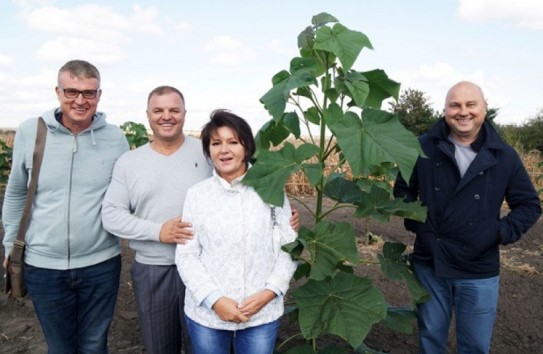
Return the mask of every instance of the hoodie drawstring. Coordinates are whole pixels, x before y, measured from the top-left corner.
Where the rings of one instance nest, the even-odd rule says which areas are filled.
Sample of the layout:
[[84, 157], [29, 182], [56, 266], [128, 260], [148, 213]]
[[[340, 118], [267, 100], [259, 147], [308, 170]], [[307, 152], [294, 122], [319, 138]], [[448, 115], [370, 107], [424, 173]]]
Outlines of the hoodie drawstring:
[[91, 143], [94, 147], [96, 144], [96, 142], [94, 133], [94, 129], [92, 127], [91, 129]]

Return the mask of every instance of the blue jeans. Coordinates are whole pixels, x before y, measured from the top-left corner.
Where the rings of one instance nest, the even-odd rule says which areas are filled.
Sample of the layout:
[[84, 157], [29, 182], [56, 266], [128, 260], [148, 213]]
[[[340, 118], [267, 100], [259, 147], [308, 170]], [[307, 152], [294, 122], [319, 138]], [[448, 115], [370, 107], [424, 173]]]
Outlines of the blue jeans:
[[107, 344], [107, 335], [112, 320], [119, 287], [119, 279], [121, 267], [121, 259], [119, 255], [108, 260], [92, 266], [67, 270], [56, 270], [36, 267], [25, 264], [25, 282], [48, 346], [48, 353], [53, 354], [97, 354], [108, 353]]
[[456, 279], [440, 278], [436, 276], [433, 268], [421, 263], [414, 263], [414, 271], [425, 289], [431, 294], [430, 300], [417, 306], [420, 352], [431, 354], [447, 353], [448, 332], [453, 308], [456, 322], [457, 353], [489, 353], [498, 300], [499, 286], [499, 276], [480, 279]]
[[233, 344], [235, 354], [272, 354], [274, 349], [279, 327], [279, 320], [269, 323], [236, 331], [222, 330], [214, 329], [203, 326], [192, 320], [187, 316], [185, 316], [192, 343], [192, 347], [194, 354], [230, 354], [231, 345]]

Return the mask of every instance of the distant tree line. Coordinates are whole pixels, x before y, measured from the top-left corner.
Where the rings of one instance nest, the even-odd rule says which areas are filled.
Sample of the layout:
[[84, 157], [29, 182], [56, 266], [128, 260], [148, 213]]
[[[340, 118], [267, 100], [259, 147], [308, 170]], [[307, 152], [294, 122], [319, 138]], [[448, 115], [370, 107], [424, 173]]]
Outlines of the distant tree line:
[[[433, 124], [443, 116], [442, 112], [433, 109], [430, 104], [429, 98], [421, 91], [416, 89], [408, 88], [402, 92], [398, 100], [390, 103], [390, 111], [396, 114], [403, 125], [417, 136], [421, 135], [428, 131]], [[499, 108], [495, 107], [488, 107], [486, 119], [494, 126], [502, 138], [520, 152], [528, 152], [535, 149], [543, 152], [543, 108], [533, 117], [528, 117], [522, 125], [509, 124], [505, 125], [501, 125], [495, 122], [495, 118], [499, 115]]]

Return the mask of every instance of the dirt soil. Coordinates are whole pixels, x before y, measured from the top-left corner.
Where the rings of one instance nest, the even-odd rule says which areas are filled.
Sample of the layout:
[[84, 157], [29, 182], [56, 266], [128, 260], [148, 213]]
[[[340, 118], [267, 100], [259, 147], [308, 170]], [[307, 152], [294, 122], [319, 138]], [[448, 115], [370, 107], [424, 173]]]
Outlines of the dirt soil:
[[[543, 218], [518, 242], [501, 249], [502, 263], [500, 294], [497, 317], [492, 342], [491, 353], [543, 353], [543, 239]], [[48, 351], [29, 298], [21, 299], [8, 298], [2, 293], [0, 297], [0, 353], [23, 353], [40, 354]], [[109, 336], [109, 353], [145, 353], [138, 323], [131, 278], [129, 273], [134, 254], [123, 240], [123, 266], [120, 289], [116, 310]], [[365, 344], [374, 350], [386, 353], [417, 353], [417, 343], [416, 324], [412, 334], [400, 334], [376, 324], [366, 339]], [[385, 279], [377, 266], [366, 266], [356, 271], [371, 276], [375, 285], [382, 290], [389, 304], [406, 307], [409, 303], [404, 284], [391, 282]], [[390, 223], [383, 224], [371, 221], [369, 225], [370, 232], [386, 241], [401, 242], [411, 247], [414, 236], [404, 230], [402, 220], [394, 217]], [[352, 221], [358, 235], [364, 235], [366, 225], [363, 220], [353, 219], [351, 209], [344, 208], [332, 214], [332, 219], [338, 221]], [[284, 318], [278, 340], [278, 345], [299, 331]], [[361, 239], [360, 246], [361, 254], [365, 259], [375, 257], [383, 244], [364, 246]], [[295, 201], [299, 208], [303, 225], [311, 225], [310, 215]], [[449, 342], [450, 353], [455, 353], [454, 322], [451, 327]], [[318, 347], [333, 343], [348, 348], [344, 343], [332, 338], [325, 338]], [[314, 204], [313, 198], [305, 198], [303, 203]], [[291, 344], [284, 345], [281, 351], [289, 348]], [[0, 258], [4, 258], [2, 248]]]

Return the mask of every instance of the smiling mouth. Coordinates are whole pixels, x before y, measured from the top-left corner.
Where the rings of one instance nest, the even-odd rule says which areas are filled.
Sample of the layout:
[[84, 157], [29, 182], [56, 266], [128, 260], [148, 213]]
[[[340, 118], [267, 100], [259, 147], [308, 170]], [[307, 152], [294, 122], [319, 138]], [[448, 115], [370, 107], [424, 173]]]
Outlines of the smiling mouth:
[[456, 121], [461, 122], [468, 122], [474, 119], [472, 118], [469, 117], [465, 118], [455, 118]]

